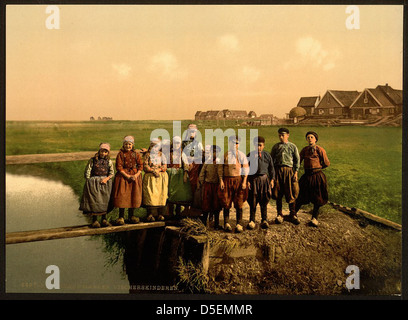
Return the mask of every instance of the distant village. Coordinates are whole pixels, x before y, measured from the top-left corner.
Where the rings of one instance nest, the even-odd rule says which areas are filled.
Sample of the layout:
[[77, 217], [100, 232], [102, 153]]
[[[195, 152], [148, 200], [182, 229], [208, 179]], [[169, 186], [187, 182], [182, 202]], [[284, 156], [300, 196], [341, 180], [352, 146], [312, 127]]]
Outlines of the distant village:
[[227, 109], [220, 110], [198, 111], [195, 114], [195, 120], [232, 120], [241, 121], [241, 125], [255, 126], [262, 125], [296, 124], [301, 125], [350, 125], [354, 124], [361, 125], [391, 125], [398, 126], [402, 124], [403, 90], [393, 89], [388, 83], [384, 85], [379, 85], [375, 88], [366, 88], [362, 91], [353, 91], [327, 90], [323, 97], [319, 96], [300, 97], [297, 106], [293, 107], [286, 115], [284, 119], [277, 118], [272, 114], [262, 114], [258, 116], [254, 111], [233, 110]]
[[90, 121], [109, 121], [114, 119], [111, 117], [100, 117], [100, 116], [97, 118], [96, 118], [92, 116], [90, 117]]
[[[300, 97], [297, 105], [290, 109], [284, 118], [279, 118], [270, 113], [257, 115], [255, 111], [235, 110], [227, 109], [200, 111], [196, 111], [195, 116], [195, 121], [202, 121], [215, 120], [220, 124], [228, 120], [234, 120], [237, 125], [246, 126], [280, 125], [285, 124], [308, 125], [366, 125], [370, 126], [381, 125], [398, 126], [402, 125], [403, 91], [393, 88], [386, 83], [385, 85], [379, 85], [375, 88], [366, 88], [361, 91], [327, 90], [323, 96], [318, 95], [314, 96]], [[89, 121], [108, 121], [113, 120], [112, 117], [96, 117], [91, 116]]]

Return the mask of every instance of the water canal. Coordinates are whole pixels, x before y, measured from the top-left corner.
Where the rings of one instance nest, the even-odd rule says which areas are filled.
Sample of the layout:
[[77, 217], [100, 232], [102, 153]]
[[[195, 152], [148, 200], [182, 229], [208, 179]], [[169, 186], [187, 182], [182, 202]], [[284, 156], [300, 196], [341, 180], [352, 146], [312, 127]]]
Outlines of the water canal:
[[[92, 236], [48, 241], [14, 244], [6, 246], [6, 293], [129, 293], [129, 283], [120, 260], [114, 264], [110, 263], [111, 259], [111, 253], [106, 251], [102, 236]], [[87, 224], [88, 220], [78, 209], [78, 198], [70, 187], [58, 181], [43, 178], [34, 176], [6, 173], [6, 232], [10, 232], [43, 229]], [[45, 281], [50, 274], [45, 273], [48, 265], [58, 266], [60, 273], [60, 289], [50, 290], [46, 288]]]

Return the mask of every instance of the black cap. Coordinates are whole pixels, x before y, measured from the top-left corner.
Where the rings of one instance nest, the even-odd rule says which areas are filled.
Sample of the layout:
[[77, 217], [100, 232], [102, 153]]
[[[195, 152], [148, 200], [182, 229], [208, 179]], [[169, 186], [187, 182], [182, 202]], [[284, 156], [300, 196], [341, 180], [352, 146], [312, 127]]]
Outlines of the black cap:
[[288, 133], [289, 135], [289, 129], [285, 128], [280, 128], [278, 131], [279, 134], [284, 133]]
[[308, 131], [305, 136], [306, 137], [310, 134], [314, 135], [316, 139], [317, 142], [318, 140], [318, 134], [316, 132], [312, 131]]
[[255, 137], [253, 140], [253, 143], [265, 143], [265, 138], [261, 136], [257, 136], [259, 137]]

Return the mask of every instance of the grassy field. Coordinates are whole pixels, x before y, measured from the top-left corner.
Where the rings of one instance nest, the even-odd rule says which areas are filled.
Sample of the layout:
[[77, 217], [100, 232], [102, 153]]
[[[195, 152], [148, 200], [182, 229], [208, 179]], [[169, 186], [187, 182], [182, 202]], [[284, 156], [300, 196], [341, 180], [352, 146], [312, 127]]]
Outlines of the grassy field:
[[[402, 204], [402, 128], [374, 127], [290, 127], [290, 140], [296, 144], [300, 150], [307, 144], [304, 135], [309, 130], [315, 130], [320, 136], [318, 143], [325, 148], [332, 165], [325, 170], [328, 179], [330, 200], [337, 203], [362, 209], [401, 224]], [[135, 144], [137, 148], [148, 147], [151, 131], [158, 128], [166, 129], [172, 135], [173, 121], [127, 121], [89, 122], [21, 122], [7, 121], [6, 126], [6, 155], [31, 154], [85, 151], [96, 151], [100, 142], [105, 141], [110, 143], [113, 150], [119, 150], [124, 136], [129, 134], [135, 136]], [[84, 181], [82, 176], [86, 161], [48, 163], [33, 165], [10, 165], [5, 169], [9, 172], [45, 175], [58, 179], [71, 186], [80, 198]], [[244, 129], [257, 129], [266, 139], [266, 150], [270, 151], [274, 143], [278, 142], [277, 126], [251, 127], [236, 127], [236, 122], [198, 122], [199, 130], [204, 134], [204, 128], [219, 128], [225, 131], [227, 128]], [[250, 150], [249, 131], [247, 137], [247, 150]], [[182, 121], [182, 129], [184, 129], [190, 121]]]

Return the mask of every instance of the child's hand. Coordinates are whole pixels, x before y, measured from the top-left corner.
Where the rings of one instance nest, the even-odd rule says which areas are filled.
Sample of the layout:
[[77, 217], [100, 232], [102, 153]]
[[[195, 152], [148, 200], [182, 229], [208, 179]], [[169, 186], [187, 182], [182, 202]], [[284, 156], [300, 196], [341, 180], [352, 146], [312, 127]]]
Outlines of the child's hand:
[[104, 185], [105, 183], [106, 185], [108, 180], [109, 182], [109, 178], [107, 177], [103, 179], [102, 179], [100, 183]]
[[135, 181], [136, 179], [136, 175], [130, 175], [129, 178], [130, 181]]
[[293, 178], [293, 182], [297, 182], [298, 178], [298, 173], [297, 170], [294, 174]]
[[274, 187], [274, 180], [271, 180], [270, 185], [273, 190]]
[[245, 190], [247, 186], [246, 183], [243, 182], [242, 185], [242, 190]]

